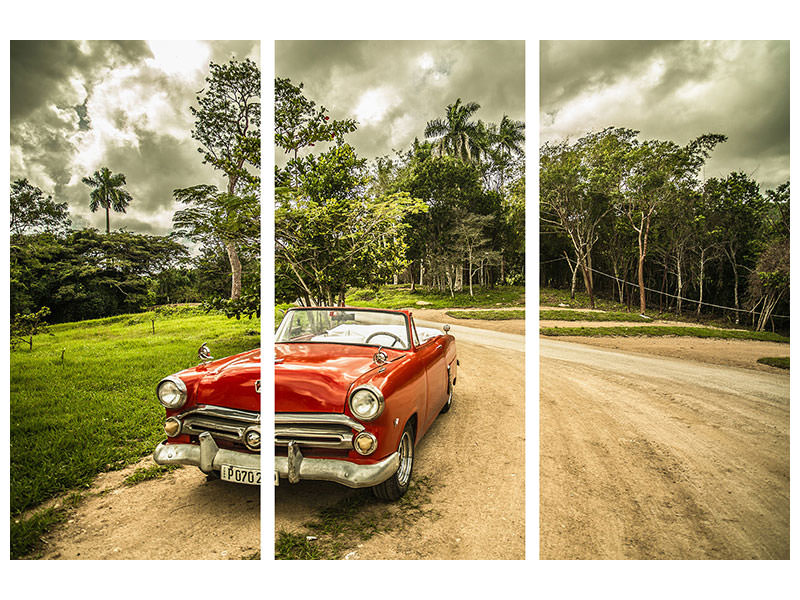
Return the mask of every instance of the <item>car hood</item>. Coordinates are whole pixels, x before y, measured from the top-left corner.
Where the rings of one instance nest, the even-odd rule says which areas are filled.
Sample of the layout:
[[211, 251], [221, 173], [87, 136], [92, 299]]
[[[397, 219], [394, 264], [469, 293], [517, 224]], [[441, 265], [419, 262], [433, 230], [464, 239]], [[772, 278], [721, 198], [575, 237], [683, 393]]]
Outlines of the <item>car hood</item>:
[[198, 366], [193, 369], [194, 375], [195, 392], [194, 396], [196, 404], [208, 404], [246, 410], [260, 410], [260, 395], [256, 389], [256, 381], [260, 379], [260, 349], [251, 351], [229, 357]]
[[[353, 383], [367, 373], [379, 367], [372, 359], [378, 348], [355, 345], [320, 343], [280, 343], [275, 345], [275, 412], [316, 412], [339, 413], [344, 412], [348, 391]], [[384, 348], [390, 360], [401, 353]]]

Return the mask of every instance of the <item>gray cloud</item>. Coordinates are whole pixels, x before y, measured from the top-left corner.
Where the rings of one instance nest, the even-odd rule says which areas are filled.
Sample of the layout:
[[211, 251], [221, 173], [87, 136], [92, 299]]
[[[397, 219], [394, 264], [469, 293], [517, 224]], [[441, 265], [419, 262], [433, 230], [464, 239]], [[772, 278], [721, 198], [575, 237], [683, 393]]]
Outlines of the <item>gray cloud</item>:
[[750, 173], [761, 183], [762, 189], [772, 188], [789, 178], [789, 43], [778, 41], [653, 41], [547, 41], [540, 45], [540, 135], [542, 141], [579, 137], [589, 131], [615, 126], [641, 130], [640, 138], [668, 139], [683, 144], [704, 133], [723, 133], [729, 140], [717, 148], [706, 166], [706, 176], [723, 176], [736, 169]]
[[259, 41], [180, 42], [170, 47], [157, 49], [145, 42], [15, 41], [11, 43], [11, 180], [25, 177], [59, 201], [68, 201], [74, 225], [104, 228], [104, 214], [88, 211], [89, 189], [80, 179], [103, 166], [125, 174], [133, 200], [126, 214], [111, 214], [111, 227], [162, 235], [170, 231], [173, 209], [172, 189], [203, 183], [223, 184], [221, 176], [203, 163], [194, 140], [189, 136], [193, 121], [189, 108], [204, 85], [209, 61], [220, 62], [248, 57], [259, 63]]
[[[524, 42], [504, 41], [278, 41], [276, 45], [276, 76], [290, 78], [295, 84], [303, 82], [306, 96], [329, 109], [333, 119], [357, 118], [360, 128], [347, 139], [364, 158], [372, 158], [407, 148], [416, 136], [423, 141], [426, 122], [444, 115], [446, 107], [457, 99], [478, 102], [481, 106], [475, 118], [497, 122], [506, 114], [515, 120], [525, 120], [524, 82], [525, 64]], [[279, 154], [276, 158], [280, 163], [284, 158]]]

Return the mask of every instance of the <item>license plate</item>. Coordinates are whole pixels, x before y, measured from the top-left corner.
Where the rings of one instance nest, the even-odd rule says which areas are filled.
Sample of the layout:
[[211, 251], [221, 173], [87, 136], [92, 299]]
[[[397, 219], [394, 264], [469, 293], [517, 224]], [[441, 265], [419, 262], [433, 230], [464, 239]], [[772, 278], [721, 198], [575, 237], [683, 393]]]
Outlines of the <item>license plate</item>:
[[279, 475], [277, 471], [277, 470], [275, 471], [274, 484], [275, 486], [279, 486]]
[[220, 476], [222, 480], [251, 485], [261, 485], [261, 473], [259, 469], [250, 469], [227, 465], [222, 465], [220, 473]]

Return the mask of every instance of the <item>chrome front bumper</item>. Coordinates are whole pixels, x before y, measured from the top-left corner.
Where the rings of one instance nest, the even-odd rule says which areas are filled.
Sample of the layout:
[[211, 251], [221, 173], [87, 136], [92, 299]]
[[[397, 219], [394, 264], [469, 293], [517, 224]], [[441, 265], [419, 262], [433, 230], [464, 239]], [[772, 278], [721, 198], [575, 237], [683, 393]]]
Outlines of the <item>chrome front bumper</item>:
[[296, 483], [301, 480], [317, 480], [330, 481], [354, 488], [370, 487], [381, 483], [393, 475], [398, 470], [400, 459], [397, 451], [376, 464], [363, 465], [349, 462], [345, 460], [329, 459], [305, 458], [296, 444], [290, 443], [287, 457], [275, 457], [275, 471], [279, 477], [288, 479], [290, 483]]
[[248, 469], [260, 469], [260, 455], [219, 448], [210, 433], [204, 432], [198, 436], [200, 444], [168, 444], [160, 443], [156, 448], [153, 455], [154, 460], [157, 464], [164, 465], [174, 464], [196, 466], [206, 473], [220, 470], [223, 464]]

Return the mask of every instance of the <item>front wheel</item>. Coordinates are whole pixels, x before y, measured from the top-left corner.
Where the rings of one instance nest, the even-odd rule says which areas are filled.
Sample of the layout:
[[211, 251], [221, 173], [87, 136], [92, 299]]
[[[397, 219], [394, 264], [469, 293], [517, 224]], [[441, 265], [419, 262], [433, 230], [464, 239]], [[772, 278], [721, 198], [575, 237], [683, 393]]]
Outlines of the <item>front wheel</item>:
[[407, 491], [409, 487], [413, 468], [414, 456], [414, 431], [413, 427], [409, 422], [404, 429], [398, 448], [398, 452], [400, 456], [400, 461], [397, 471], [387, 480], [377, 485], [372, 487], [373, 494], [382, 500], [395, 501], [401, 498]]

